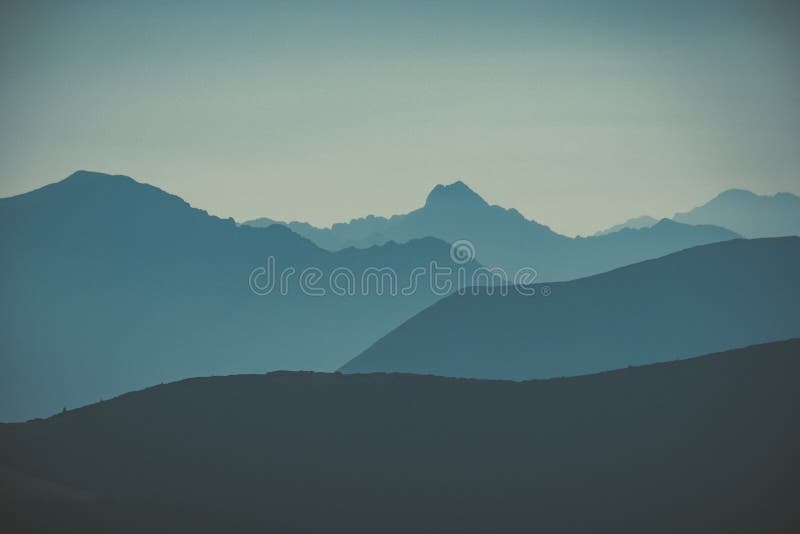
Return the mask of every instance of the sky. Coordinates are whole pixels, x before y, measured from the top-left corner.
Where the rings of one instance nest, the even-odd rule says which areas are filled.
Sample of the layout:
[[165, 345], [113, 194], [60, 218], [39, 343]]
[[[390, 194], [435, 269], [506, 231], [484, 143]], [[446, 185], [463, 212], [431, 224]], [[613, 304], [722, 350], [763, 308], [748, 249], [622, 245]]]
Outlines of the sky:
[[213, 214], [243, 220], [263, 216], [281, 220], [303, 220], [322, 226], [369, 214], [390, 215], [419, 207], [435, 184], [463, 180], [489, 202], [512, 208], [567, 235], [588, 234], [638, 215], [669, 216], [705, 202], [723, 190], [737, 186], [767, 195], [782, 191], [800, 193], [800, 9], [797, 2], [770, 0], [591, 1], [395, 2], [203, 2], [0, 2], [0, 197], [19, 194], [64, 178], [78, 168], [126, 175], [164, 189]]

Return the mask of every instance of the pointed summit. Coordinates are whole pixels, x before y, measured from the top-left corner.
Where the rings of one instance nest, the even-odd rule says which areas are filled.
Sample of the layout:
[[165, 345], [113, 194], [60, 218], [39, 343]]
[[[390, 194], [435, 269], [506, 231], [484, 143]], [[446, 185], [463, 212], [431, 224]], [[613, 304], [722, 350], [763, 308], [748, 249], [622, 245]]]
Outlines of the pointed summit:
[[461, 181], [457, 181], [448, 185], [439, 184], [430, 192], [426, 200], [425, 207], [428, 208], [432, 207], [435, 208], [442, 207], [455, 208], [471, 206], [487, 206], [486, 201]]

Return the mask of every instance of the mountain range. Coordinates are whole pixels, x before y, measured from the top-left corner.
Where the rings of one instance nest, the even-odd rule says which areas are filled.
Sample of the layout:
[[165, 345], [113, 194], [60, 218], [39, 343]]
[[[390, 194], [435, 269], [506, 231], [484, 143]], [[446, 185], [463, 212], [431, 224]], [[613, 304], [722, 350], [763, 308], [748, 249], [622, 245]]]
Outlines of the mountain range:
[[[623, 230], [587, 238], [568, 238], [512, 210], [490, 205], [462, 182], [434, 188], [421, 209], [388, 219], [369, 217], [321, 231], [313, 240], [302, 236], [320, 230], [300, 223], [259, 228], [210, 215], [161, 190], [126, 177], [79, 171], [62, 181], [19, 196], [0, 199], [0, 415], [0, 420], [20, 420], [83, 404], [149, 385], [194, 376], [287, 370], [406, 371], [462, 376], [521, 378], [580, 373], [722, 349], [795, 335], [796, 309], [786, 302], [797, 294], [785, 271], [795, 267], [794, 240], [774, 246], [740, 241], [691, 253], [706, 258], [670, 271], [667, 258], [581, 281], [583, 276], [658, 257], [689, 247], [728, 240], [737, 235], [720, 227], [688, 225], [665, 219], [649, 228]], [[467, 286], [480, 265], [477, 261], [455, 262], [448, 242], [467, 238], [489, 265], [534, 266], [541, 280], [575, 280], [574, 284], [552, 284], [554, 295], [548, 299], [457, 295], [427, 309], [445, 293], [432, 291], [430, 278], [420, 277], [418, 289], [400, 297], [373, 291], [333, 294], [329, 279], [322, 279], [326, 296], [310, 295], [296, 284], [308, 269], [327, 275], [341, 268], [359, 279], [369, 270], [388, 268], [402, 285], [418, 269], [433, 263], [452, 269], [465, 268]], [[717, 326], [655, 348], [647, 346], [647, 334], [659, 322], [703, 320]], [[251, 286], [253, 273], [268, 266], [272, 257], [276, 274], [288, 274], [289, 290], [259, 296]], [[748, 297], [752, 294], [731, 284], [746, 285], [748, 275], [765, 291], [734, 302], [721, 288]], [[317, 246], [320, 236], [358, 245], [332, 251]], [[679, 302], [659, 292], [662, 285], [678, 296], [688, 286], [696, 289]], [[503, 348], [493, 362], [487, 364], [485, 350], [492, 342]], [[752, 320], [739, 310], [746, 304], [767, 311]], [[712, 319], [714, 312], [738, 325], [734, 332]], [[460, 347], [459, 324], [470, 326]], [[589, 347], [595, 360], [579, 362]], [[622, 316], [628, 325], [611, 320]], [[569, 329], [587, 333], [570, 336]]]
[[[314, 241], [321, 247], [334, 250], [349, 246], [366, 247], [393, 241], [400, 243], [426, 236], [436, 237], [450, 243], [460, 240], [469, 240], [475, 248], [478, 261], [486, 266], [504, 268], [510, 281], [520, 268], [536, 269], [539, 281], [569, 280], [598, 273], [693, 246], [736, 238], [738, 234], [720, 227], [705, 225], [688, 225], [666, 220], [660, 221], [651, 228], [626, 229], [606, 235], [572, 238], [556, 233], [548, 227], [525, 217], [516, 210], [489, 204], [462, 181], [447, 185], [438, 185], [429, 194], [423, 207], [409, 213], [388, 218], [372, 216], [334, 225], [328, 229], [317, 228], [305, 223], [288, 223], [289, 228]], [[270, 219], [257, 219], [243, 224], [255, 226], [269, 226], [277, 224]]]
[[[725, 227], [747, 238], [774, 237], [800, 235], [800, 197], [789, 193], [778, 193], [774, 195], [758, 195], [746, 190], [732, 189], [723, 192], [708, 202], [687, 212], [676, 213], [671, 219], [680, 222], [693, 225], [705, 224]], [[646, 215], [634, 218], [596, 234], [601, 235], [618, 231], [624, 228], [646, 228], [655, 225], [659, 220]]]
[[[80, 171], [61, 181], [0, 202], [0, 420], [26, 423], [0, 423], [0, 531], [5, 532], [378, 532], [795, 532], [799, 525], [796, 451], [800, 445], [796, 411], [800, 371], [800, 236], [741, 239], [793, 228], [793, 196], [758, 197], [746, 192], [728, 192], [690, 213], [658, 221], [641, 218], [589, 237], [567, 238], [511, 209], [491, 205], [461, 182], [434, 187], [421, 209], [388, 218], [370, 216], [324, 230], [299, 221], [286, 225], [267, 219], [241, 224], [213, 216], [160, 189], [126, 177]], [[488, 268], [535, 268], [539, 276], [508, 284]], [[444, 271], [449, 287], [432, 275]]]
[[533, 295], [511, 290], [505, 297], [492, 287], [449, 296], [405, 322], [340, 369], [347, 373], [398, 372], [474, 378], [525, 379], [576, 375], [693, 356], [753, 344], [800, 336], [800, 287], [795, 279], [800, 269], [800, 237], [788, 237], [751, 240], [733, 240], [693, 248], [594, 276], [567, 282], [532, 286]]
[[[284, 227], [252, 228], [212, 216], [159, 189], [123, 176], [78, 172], [64, 180], [20, 196], [0, 199], [0, 372], [0, 421], [18, 420], [51, 413], [157, 383], [188, 377], [286, 369], [334, 370], [398, 324], [438, 299], [423, 277], [418, 291], [401, 297], [378, 293], [377, 282], [366, 294], [311, 296], [296, 285], [302, 271], [310, 266], [327, 274], [337, 268], [348, 269], [358, 280], [367, 269], [389, 267], [396, 273], [399, 284], [409, 279], [411, 271], [432, 261], [454, 268], [448, 244], [433, 238], [330, 253]], [[267, 268], [269, 256], [275, 257], [275, 272], [290, 267], [296, 270], [287, 294], [258, 295], [249, 288], [253, 269]], [[471, 262], [459, 266], [471, 271], [478, 264]]]
[[599, 231], [594, 234], [596, 236], [611, 234], [627, 228], [630, 229], [639, 229], [652, 227], [660, 221], [650, 216], [646, 215], [629, 219], [623, 223], [615, 225], [607, 229]]
[[800, 437], [796, 408], [800, 402], [800, 340], [757, 346], [685, 360], [574, 378], [515, 383], [404, 375], [352, 375], [282, 372], [259, 375], [199, 378], [157, 386], [40, 420], [0, 426], [0, 518], [5, 532], [316, 532], [594, 532], [623, 533], [794, 532], [800, 526], [797, 453]]
[[707, 203], [684, 213], [676, 213], [673, 219], [686, 224], [712, 224], [726, 227], [748, 238], [800, 235], [800, 197], [790, 193], [779, 193], [771, 196], [765, 195], [757, 195], [749, 191], [738, 189], [731, 189], [722, 193]]

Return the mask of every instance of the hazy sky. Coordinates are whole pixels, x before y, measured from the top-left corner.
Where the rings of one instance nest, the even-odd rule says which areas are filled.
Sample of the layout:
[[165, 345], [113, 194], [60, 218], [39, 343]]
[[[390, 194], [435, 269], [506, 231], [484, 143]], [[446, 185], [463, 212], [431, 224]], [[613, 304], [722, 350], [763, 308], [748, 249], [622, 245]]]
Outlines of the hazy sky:
[[418, 207], [434, 184], [463, 180], [490, 201], [513, 208], [566, 234], [588, 233], [643, 213], [664, 217], [699, 204], [726, 188], [743, 187], [762, 193], [800, 192], [800, 10], [789, 1], [694, 1], [422, 2], [292, 2], [160, 2], [0, 2], [0, 196], [19, 194], [82, 169], [124, 174], [157, 185], [214, 214], [242, 220], [259, 216], [303, 220], [322, 225], [371, 213], [387, 215]]

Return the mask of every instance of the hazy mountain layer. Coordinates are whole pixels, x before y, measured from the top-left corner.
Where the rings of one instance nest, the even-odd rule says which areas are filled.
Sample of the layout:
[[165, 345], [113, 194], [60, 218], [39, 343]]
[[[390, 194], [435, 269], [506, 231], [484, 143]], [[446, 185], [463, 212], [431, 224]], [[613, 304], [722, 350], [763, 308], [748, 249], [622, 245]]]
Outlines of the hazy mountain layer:
[[592, 277], [534, 288], [538, 294], [529, 297], [512, 290], [505, 296], [483, 290], [478, 294], [452, 295], [420, 313], [390, 333], [342, 368], [344, 372], [402, 372], [464, 377], [521, 379], [569, 376], [698, 355], [745, 345], [800, 336], [800, 237], [751, 240], [735, 240], [697, 247]]
[[[465, 239], [473, 244], [479, 261], [484, 265], [502, 267], [507, 272], [509, 281], [520, 268], [534, 268], [537, 272], [539, 281], [567, 280], [599, 273], [632, 263], [660, 256], [693, 246], [736, 238], [738, 234], [716, 226], [691, 226], [664, 220], [657, 224], [631, 231], [627, 229], [606, 235], [572, 238], [558, 234], [548, 227], [526, 218], [517, 211], [489, 204], [461, 181], [446, 186], [439, 185], [430, 192], [424, 206], [407, 214], [386, 218], [372, 216], [334, 225], [329, 229], [319, 229], [303, 223], [289, 223], [291, 228], [325, 248], [334, 249], [348, 246], [365, 247], [390, 241], [405, 242], [415, 238], [430, 236], [449, 242]], [[270, 224], [270, 219], [261, 219], [244, 224], [263, 225]]]
[[772, 196], [760, 195], [744, 190], [732, 189], [722, 193], [707, 203], [684, 213], [675, 213], [674, 220], [689, 224], [709, 224], [723, 226], [749, 238], [800, 235], [800, 197], [789, 193], [779, 193]]
[[[289, 369], [334, 370], [392, 328], [440, 297], [427, 290], [428, 278], [419, 279], [419, 290], [408, 296], [377, 295], [377, 282], [370, 277], [366, 296], [359, 285], [355, 295], [310, 296], [301, 291], [299, 279], [304, 268], [313, 267], [328, 275], [336, 268], [347, 268], [360, 281], [366, 268], [392, 267], [400, 287], [410, 284], [410, 271], [435, 259], [441, 265], [452, 265], [448, 244], [430, 238], [405, 244], [330, 253], [280, 226], [265, 228], [242, 227], [193, 208], [177, 197], [126, 177], [80, 172], [63, 181], [20, 196], [0, 200], [0, 380], [0, 421], [52, 414], [65, 406], [74, 407], [147, 385], [191, 376]], [[250, 274], [257, 267], [266, 269], [270, 255], [275, 258], [275, 272], [294, 267], [286, 295], [280, 295], [279, 278], [272, 293], [263, 297], [250, 290]]]
[[634, 229], [647, 228], [651, 227], [658, 223], [658, 219], [646, 215], [629, 219], [623, 223], [615, 225], [607, 229], [595, 233], [594, 235], [596, 236], [609, 234], [628, 228]]

